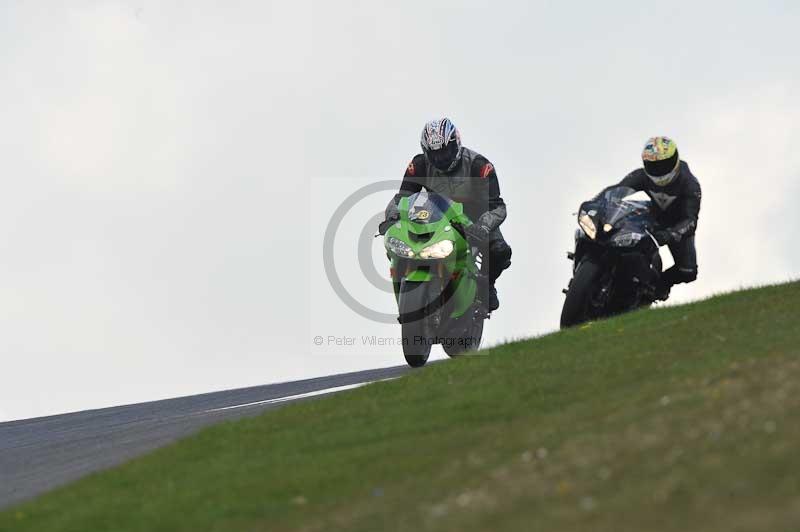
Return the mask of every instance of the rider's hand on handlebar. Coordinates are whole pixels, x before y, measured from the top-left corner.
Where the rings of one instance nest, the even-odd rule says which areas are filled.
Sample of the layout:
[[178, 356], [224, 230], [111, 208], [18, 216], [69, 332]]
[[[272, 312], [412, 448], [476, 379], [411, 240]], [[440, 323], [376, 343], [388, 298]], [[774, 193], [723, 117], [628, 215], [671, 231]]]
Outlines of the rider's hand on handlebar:
[[473, 245], [478, 247], [482, 247], [488, 242], [490, 231], [488, 227], [479, 223], [474, 223], [464, 228], [467, 240]]
[[384, 221], [379, 224], [378, 229], [378, 233], [383, 236], [393, 224], [399, 220], [399, 215], [395, 215], [397, 214], [391, 216]]
[[659, 246], [663, 246], [669, 243], [672, 239], [672, 232], [665, 230], [661, 230], [654, 233], [654, 237], [658, 243]]

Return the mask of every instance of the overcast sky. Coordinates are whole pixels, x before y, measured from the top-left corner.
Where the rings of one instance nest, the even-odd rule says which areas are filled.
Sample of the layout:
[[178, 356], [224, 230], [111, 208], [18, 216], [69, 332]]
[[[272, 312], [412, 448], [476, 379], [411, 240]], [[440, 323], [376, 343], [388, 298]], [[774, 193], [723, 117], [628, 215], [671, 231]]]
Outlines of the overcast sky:
[[[369, 283], [357, 268], [357, 241], [365, 222], [382, 210], [393, 192], [373, 193], [350, 210], [340, 226], [333, 257], [322, 256], [322, 236], [332, 213], [351, 192], [372, 182], [399, 178], [418, 147], [419, 132], [427, 119], [447, 114], [456, 122], [466, 145], [486, 155], [496, 166], [509, 215], [502, 229], [514, 250], [513, 266], [498, 282], [502, 307], [485, 327], [487, 344], [549, 332], [557, 326], [570, 266], [564, 257], [576, 227], [573, 214], [580, 202], [635, 168], [645, 139], [658, 133], [672, 136], [704, 188], [698, 239], [700, 276], [696, 284], [674, 288], [674, 302], [687, 301], [734, 288], [798, 277], [800, 256], [794, 232], [800, 221], [796, 203], [800, 189], [800, 63], [800, 6], [790, 1], [738, 2], [719, 2], [475, 2], [229, 2], [37, 2], [6, 1], [0, 4], [0, 342], [4, 370], [0, 390], [0, 421], [403, 363], [399, 348], [363, 346], [362, 336], [397, 337], [400, 327], [372, 322], [347, 308], [328, 285], [322, 262], [334, 261], [348, 291], [370, 309], [392, 312], [393, 297]], [[388, 269], [379, 238], [370, 243], [375, 269], [385, 277]], [[327, 336], [355, 338], [355, 346], [327, 346]]]

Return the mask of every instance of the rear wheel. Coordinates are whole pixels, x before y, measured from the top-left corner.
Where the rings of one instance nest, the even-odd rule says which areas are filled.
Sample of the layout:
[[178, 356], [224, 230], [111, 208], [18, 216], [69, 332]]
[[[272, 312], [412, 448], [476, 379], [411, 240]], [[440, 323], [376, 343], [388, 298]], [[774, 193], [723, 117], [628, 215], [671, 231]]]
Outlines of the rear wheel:
[[461, 336], [447, 338], [448, 342], [442, 346], [446, 354], [451, 357], [457, 356], [469, 351], [474, 351], [479, 349], [482, 337], [484, 322], [484, 318], [473, 318], [471, 324]]
[[570, 284], [562, 310], [560, 324], [561, 328], [567, 328], [582, 323], [591, 319], [590, 312], [590, 307], [592, 295], [601, 272], [601, 267], [597, 263], [587, 260], [579, 265]]
[[430, 315], [424, 310], [429, 307], [431, 297], [428, 283], [403, 281], [400, 287], [398, 303], [401, 323], [404, 357], [410, 367], [423, 367], [428, 360], [432, 345], [428, 332]]

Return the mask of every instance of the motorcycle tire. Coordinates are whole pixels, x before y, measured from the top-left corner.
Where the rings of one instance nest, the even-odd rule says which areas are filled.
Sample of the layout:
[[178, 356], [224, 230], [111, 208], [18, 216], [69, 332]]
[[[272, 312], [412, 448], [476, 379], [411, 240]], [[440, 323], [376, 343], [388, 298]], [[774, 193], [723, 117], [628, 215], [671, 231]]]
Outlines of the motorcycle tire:
[[574, 326], [590, 320], [589, 307], [592, 294], [596, 282], [601, 272], [601, 267], [596, 263], [589, 260], [585, 260], [578, 267], [570, 284], [562, 310], [560, 325], [562, 329]]
[[484, 318], [474, 318], [470, 325], [461, 336], [448, 338], [448, 343], [442, 346], [446, 354], [450, 357], [458, 356], [470, 351], [478, 350], [480, 346], [484, 324]]
[[404, 356], [408, 365], [415, 368], [424, 366], [429, 357], [432, 346], [427, 331], [427, 317], [420, 311], [428, 306], [430, 295], [425, 283], [405, 281], [401, 283], [398, 303], [400, 315]]

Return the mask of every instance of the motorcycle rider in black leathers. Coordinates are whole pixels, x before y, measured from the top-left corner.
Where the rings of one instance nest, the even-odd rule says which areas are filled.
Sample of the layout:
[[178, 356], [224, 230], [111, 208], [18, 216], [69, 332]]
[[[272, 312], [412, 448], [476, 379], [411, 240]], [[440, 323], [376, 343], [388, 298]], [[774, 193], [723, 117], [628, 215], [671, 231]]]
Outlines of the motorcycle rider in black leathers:
[[656, 298], [666, 300], [673, 284], [694, 282], [697, 278], [698, 270], [695, 242], [695, 232], [697, 227], [702, 195], [700, 184], [689, 168], [688, 164], [680, 159], [676, 144], [668, 137], [655, 137], [648, 140], [642, 154], [643, 166], [627, 175], [617, 186], [623, 186], [646, 192], [651, 199], [658, 228], [653, 235], [660, 246], [667, 245], [676, 264], [663, 273], [657, 291]]
[[464, 205], [465, 214], [475, 223], [464, 228], [465, 235], [470, 243], [482, 250], [481, 271], [489, 280], [488, 310], [496, 310], [499, 306], [495, 283], [501, 272], [510, 266], [512, 251], [504, 239], [499, 227], [506, 218], [506, 206], [500, 195], [498, 180], [494, 166], [483, 156], [461, 145], [460, 133], [448, 118], [429, 121], [423, 129], [421, 137], [422, 153], [415, 156], [407, 168], [399, 191], [389, 203], [385, 212], [386, 220], [379, 226], [379, 233], [384, 234], [390, 225], [399, 218], [397, 205], [401, 197], [407, 197], [424, 189], [444, 195]]

